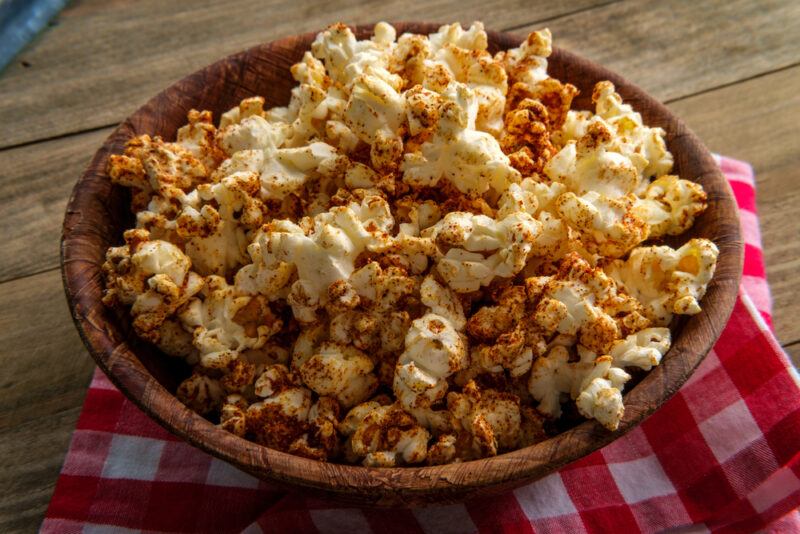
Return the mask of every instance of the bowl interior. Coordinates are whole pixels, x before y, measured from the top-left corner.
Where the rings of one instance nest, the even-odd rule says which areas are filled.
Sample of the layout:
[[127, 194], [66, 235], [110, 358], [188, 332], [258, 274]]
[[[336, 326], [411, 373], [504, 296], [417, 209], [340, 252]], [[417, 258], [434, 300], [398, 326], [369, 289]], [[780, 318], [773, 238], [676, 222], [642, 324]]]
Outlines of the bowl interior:
[[[110, 184], [105, 168], [109, 154], [121, 153], [128, 138], [146, 133], [172, 140], [190, 108], [211, 110], [216, 118], [248, 96], [263, 95], [270, 106], [287, 104], [294, 83], [288, 68], [301, 58], [315, 36], [311, 33], [270, 42], [224, 59], [184, 79], [154, 97], [128, 119], [109, 137], [77, 184], [68, 205], [62, 239], [62, 267], [65, 289], [77, 328], [94, 359], [124, 393], [164, 427], [202, 449], [260, 477], [365, 504], [381, 505], [424, 504], [497, 492], [543, 476], [599, 448], [628, 431], [656, 409], [682, 385], [718, 337], [735, 303], [742, 263], [742, 247], [737, 212], [729, 186], [703, 144], [661, 104], [619, 76], [566, 51], [555, 48], [548, 67], [551, 76], [577, 86], [582, 91], [572, 107], [592, 110], [591, 91], [596, 81], [611, 80], [626, 101], [632, 104], [648, 124], [660, 126], [666, 130], [668, 146], [675, 158], [674, 173], [702, 184], [709, 196], [709, 207], [690, 231], [676, 239], [673, 245], [697, 236], [713, 240], [720, 249], [717, 271], [703, 302], [703, 312], [675, 325], [674, 343], [661, 364], [625, 393], [625, 416], [616, 432], [608, 432], [596, 423], [588, 420], [545, 442], [492, 458], [443, 466], [372, 469], [319, 462], [272, 450], [222, 431], [181, 404], [170, 394], [189, 371], [183, 363], [169, 358], [134, 336], [127, 314], [102, 306], [102, 278], [100, 270], [107, 247], [120, 244], [122, 231], [132, 224], [127, 192]], [[489, 32], [491, 51], [517, 46], [523, 37]], [[395, 23], [398, 32], [430, 33], [438, 28], [439, 23]], [[371, 26], [356, 27], [359, 39], [371, 35]]]

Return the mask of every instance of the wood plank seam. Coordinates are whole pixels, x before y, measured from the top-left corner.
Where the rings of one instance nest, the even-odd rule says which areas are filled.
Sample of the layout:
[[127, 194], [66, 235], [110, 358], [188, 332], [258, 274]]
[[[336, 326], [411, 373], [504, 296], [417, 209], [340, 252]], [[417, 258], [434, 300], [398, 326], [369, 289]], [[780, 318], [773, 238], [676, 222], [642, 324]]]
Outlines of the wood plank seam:
[[507, 32], [513, 32], [521, 28], [535, 24], [544, 24], [578, 14], [607, 7], [607, 6], [621, 2], [623, 0], [613, 0], [603, 3], [579, 9], [566, 13], [559, 14], [554, 16], [528, 22], [516, 24], [512, 26], [501, 28], [500, 31]]
[[[42, 142], [57, 140], [72, 136], [96, 131], [111, 127], [117, 126], [121, 121], [88, 128], [71, 131], [56, 135], [43, 137], [15, 144], [0, 146], [0, 152], [16, 148], [20, 148], [36, 144]], [[544, 24], [548, 22], [558, 20], [584, 12], [602, 8], [623, 1], [621, 0], [612, 0], [604, 3], [578, 9], [550, 17], [540, 19], [536, 19], [508, 27], [503, 27], [498, 30], [507, 33], [523, 27], [535, 24]], [[22, 54], [36, 41], [32, 41], [19, 53]]]
[[119, 122], [113, 122], [113, 123], [72, 131], [62, 133], [57, 135], [39, 138], [35, 140], [27, 141], [12, 145], [0, 146], [0, 152], [27, 147], [41, 143], [60, 140], [74, 136], [90, 133], [113, 127], [119, 126]]
[[711, 87], [710, 87], [682, 96], [664, 100], [663, 103], [667, 105], [723, 89], [771, 75], [792, 69], [800, 66], [800, 61], [799, 61], [792, 64], [754, 74], [750, 76], [742, 78], [734, 82], [726, 83]]

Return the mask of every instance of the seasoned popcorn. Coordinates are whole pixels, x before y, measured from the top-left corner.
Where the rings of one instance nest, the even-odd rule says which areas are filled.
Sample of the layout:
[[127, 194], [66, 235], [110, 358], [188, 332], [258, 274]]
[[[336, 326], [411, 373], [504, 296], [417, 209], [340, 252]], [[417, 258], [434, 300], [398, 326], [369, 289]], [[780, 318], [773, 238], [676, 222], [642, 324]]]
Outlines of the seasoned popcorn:
[[135, 226], [124, 233], [124, 244], [106, 251], [104, 303], [129, 308], [135, 332], [170, 356], [184, 358], [192, 370], [175, 391], [180, 402], [236, 436], [307, 458], [382, 467], [459, 462], [496, 455], [548, 439], [565, 409], [616, 431], [625, 414], [624, 392], [635, 368], [644, 373], [659, 365], [672, 344], [669, 326], [675, 315], [697, 315], [720, 253], [713, 242], [698, 237], [675, 249], [656, 240], [685, 233], [708, 206], [700, 184], [674, 173], [663, 129], [649, 126], [607, 80], [597, 83], [592, 93], [593, 111], [571, 109], [578, 88], [548, 75], [551, 35], [547, 29], [531, 33], [519, 47], [491, 55], [482, 23], [465, 28], [456, 22], [430, 35], [398, 34], [388, 23], [376, 24], [372, 38], [359, 41], [345, 24], [335, 24], [320, 33], [290, 73], [296, 83], [286, 107], [253, 95], [222, 115], [216, 127], [210, 112], [192, 110], [173, 143], [146, 134], [130, 140], [123, 154], [109, 157], [108, 176], [113, 183], [130, 189]]

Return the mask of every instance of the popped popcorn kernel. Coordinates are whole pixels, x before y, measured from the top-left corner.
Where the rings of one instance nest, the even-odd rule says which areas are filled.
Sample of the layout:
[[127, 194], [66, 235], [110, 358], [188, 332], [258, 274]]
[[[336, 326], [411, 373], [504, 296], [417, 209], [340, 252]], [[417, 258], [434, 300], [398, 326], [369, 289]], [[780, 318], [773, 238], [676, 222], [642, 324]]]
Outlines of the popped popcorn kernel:
[[591, 110], [572, 109], [578, 88], [548, 74], [553, 35], [546, 29], [532, 32], [518, 47], [491, 54], [483, 23], [443, 25], [430, 35], [398, 34], [390, 24], [379, 22], [370, 38], [359, 40], [349, 26], [338, 22], [321, 31], [288, 74], [296, 82], [284, 106], [254, 95], [220, 115], [217, 126], [210, 111], [190, 110], [174, 142], [146, 134], [129, 139], [122, 154], [110, 155], [107, 170], [111, 184], [130, 189], [134, 227], [124, 232], [124, 242], [105, 252], [103, 303], [129, 310], [134, 332], [169, 356], [184, 359], [191, 370], [174, 392], [178, 400], [222, 429], [265, 446], [315, 460], [383, 467], [444, 464], [494, 456], [549, 439], [562, 415], [592, 419], [613, 432], [625, 418], [624, 392], [632, 377], [659, 365], [670, 349], [672, 317], [702, 313], [702, 300], [713, 278], [719, 251], [713, 242], [697, 237], [674, 249], [657, 240], [687, 232], [708, 207], [707, 195], [693, 177], [676, 175], [663, 128], [649, 125], [608, 80], [594, 84]]

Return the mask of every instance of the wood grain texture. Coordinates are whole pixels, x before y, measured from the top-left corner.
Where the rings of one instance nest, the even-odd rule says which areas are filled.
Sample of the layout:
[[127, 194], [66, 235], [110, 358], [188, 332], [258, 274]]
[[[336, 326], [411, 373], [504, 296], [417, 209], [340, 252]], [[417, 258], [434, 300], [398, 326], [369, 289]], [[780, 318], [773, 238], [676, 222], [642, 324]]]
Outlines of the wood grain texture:
[[763, 239], [768, 279], [771, 287], [774, 303], [774, 324], [777, 337], [784, 343], [800, 342], [800, 301], [797, 297], [797, 289], [800, 282], [800, 218], [797, 213], [800, 202], [800, 147], [797, 137], [797, 126], [800, 116], [800, 67], [795, 67], [671, 104], [670, 109], [685, 119], [688, 124], [712, 150], [750, 162], [753, 166], [757, 180], [758, 207]]
[[[312, 491], [373, 505], [425, 504], [493, 493], [539, 478], [625, 434], [676, 392], [716, 340], [734, 305], [741, 271], [742, 249], [737, 212], [728, 184], [700, 141], [665, 107], [622, 78], [563, 50], [555, 50], [548, 69], [554, 77], [577, 84], [583, 91], [575, 106], [588, 107], [592, 85], [599, 80], [612, 79], [625, 99], [640, 110], [646, 122], [664, 127], [678, 173], [696, 177], [709, 195], [709, 209], [682, 239], [699, 236], [710, 238], [721, 248], [717, 271], [703, 302], [703, 312], [688, 319], [676, 333], [672, 347], [660, 365], [626, 394], [626, 413], [617, 432], [609, 432], [590, 420], [545, 442], [493, 458], [444, 466], [376, 469], [323, 463], [282, 453], [244, 440], [211, 425], [177, 401], [167, 389], [177, 379], [166, 370], [164, 358], [136, 343], [125, 318], [100, 304], [102, 284], [99, 270], [107, 247], [118, 241], [124, 224], [125, 198], [120, 189], [111, 185], [105, 173], [108, 154], [121, 152], [126, 139], [144, 133], [173, 137], [190, 108], [211, 109], [216, 114], [252, 94], [266, 94], [268, 103], [286, 103], [293, 82], [286, 71], [308, 46], [314, 34], [306, 34], [259, 46], [211, 65], [160, 93], [124, 122], [100, 149], [75, 189], [67, 209], [62, 246], [63, 271], [68, 299], [81, 334], [99, 365], [127, 396], [165, 427], [195, 445], [262, 478], [306, 488]], [[516, 46], [520, 37], [489, 33], [494, 49]], [[435, 30], [436, 25], [400, 24], [397, 29], [426, 33]], [[360, 27], [357, 32], [361, 38], [368, 36], [370, 28]]]
[[[671, 100], [794, 64], [799, 60], [797, 43], [800, 38], [800, 3], [793, 0], [780, 0], [707, 2], [694, 0], [674, 1], [649, 0], [633, 2], [622, 2], [594, 11], [581, 13], [547, 23], [557, 44], [617, 72], [636, 83], [659, 100]], [[515, 30], [521, 33], [536, 29], [534, 25]]]
[[3, 238], [0, 242], [0, 282], [13, 279], [57, 267], [58, 249], [57, 245], [64, 210], [75, 179], [85, 167], [94, 152], [112, 129], [63, 138], [8, 150], [0, 151], [0, 168], [2, 172], [2, 203], [9, 208], [0, 210], [0, 234]]
[[785, 347], [784, 348], [796, 367], [799, 367], [798, 362], [800, 362], [800, 342], [791, 344]]
[[71, 321], [65, 299], [61, 295], [61, 278], [57, 269], [49, 272], [0, 285], [0, 366], [3, 370], [0, 385], [0, 483], [3, 497], [0, 501], [0, 532], [36, 529], [50, 497], [95, 364], [86, 351]]
[[[0, 99], [7, 98], [2, 109], [0, 145], [6, 146], [79, 130], [76, 124], [99, 124], [80, 115], [121, 118], [170, 81], [233, 50], [280, 35], [272, 30], [281, 21], [258, 22], [251, 41], [232, 43], [243, 30], [222, 14], [225, 26], [202, 28], [211, 38], [204, 40], [200, 31], [186, 33], [191, 21], [179, 13], [191, 8], [206, 9], [209, 1], [167, 3], [150, 0], [74, 0], [57, 27], [47, 31], [17, 59], [33, 62], [28, 70], [17, 64], [0, 74]], [[772, 165], [772, 161], [788, 162], [799, 153], [793, 135], [772, 136], [772, 125], [779, 124], [782, 133], [798, 113], [797, 103], [768, 112], [760, 121], [760, 110], [748, 105], [754, 96], [777, 103], [800, 94], [800, 82], [795, 74], [777, 82], [769, 77], [735, 84], [754, 73], [739, 68], [732, 77], [726, 55], [715, 53], [703, 56], [703, 90], [729, 83], [734, 85], [688, 99], [693, 104], [682, 108], [680, 101], [669, 105], [716, 151], [753, 160], [759, 182], [759, 207], [762, 223], [785, 195], [787, 210], [797, 206], [800, 183], [785, 165]], [[39, 528], [78, 410], [77, 406], [53, 416], [53, 404], [43, 403], [29, 411], [30, 422], [0, 433], [0, 455], [20, 460], [13, 463], [0, 461], [0, 487], [11, 489], [0, 496], [0, 532], [32, 532]], [[601, 58], [592, 48], [618, 43], [620, 52], [608, 49], [601, 60], [658, 95], [660, 80], [674, 76], [673, 66], [688, 60], [669, 53], [676, 29], [657, 17], [627, 16], [641, 25], [635, 28], [640, 49], [648, 47], [648, 42], [668, 43], [663, 54], [648, 52], [650, 60], [642, 62], [638, 50], [628, 46], [630, 27], [618, 24], [606, 32], [592, 23], [618, 13], [621, 6], [603, 6], [588, 15], [567, 17], [563, 22], [549, 21], [558, 45], [569, 35], [569, 45], [596, 59]], [[53, 197], [53, 189], [75, 179], [100, 140], [87, 148], [82, 134], [58, 140], [59, 146], [45, 142], [32, 144], [11, 174], [6, 157], [0, 167], [0, 223], [5, 241], [17, 237], [2, 220], [17, 216], [12, 208], [24, 198], [35, 204], [37, 188], [43, 197]], [[58, 235], [62, 214], [26, 208], [21, 211], [42, 220], [16, 219], [38, 244], [49, 241], [44, 247], [0, 250], [0, 265], [7, 268], [8, 253], [36, 256], [36, 261], [23, 260], [13, 278], [57, 266], [57, 248], [49, 236]], [[784, 26], [783, 41], [775, 42], [775, 25], [749, 23], [750, 4], [737, 2], [730, 8], [721, 7], [729, 17], [740, 21], [749, 39], [758, 44], [770, 39], [775, 49], [784, 51], [797, 25], [798, 13], [787, 9], [787, 2], [763, 3], [763, 16]], [[793, 212], [781, 211], [763, 230], [770, 279], [774, 285], [773, 262], [799, 257], [797, 253], [789, 254], [800, 241]], [[66, 380], [75, 391], [74, 402], [84, 391], [89, 376], [62, 371], [74, 364], [65, 354], [58, 344], [44, 341], [50, 348], [46, 351], [35, 350], [28, 358]], [[797, 315], [792, 289], [800, 285], [800, 269], [785, 268], [785, 290], [775, 292], [775, 320], [782, 340]], [[5, 300], [9, 293], [0, 289], [0, 311], [14, 309], [20, 323], [4, 323], [6, 328], [38, 320], [48, 298], [60, 299], [60, 290], [54, 282], [35, 304], [19, 309]], [[731, 43], [731, 34], [710, 15], [705, 14], [691, 23], [707, 43]], [[473, 13], [489, 3], [466, 1], [436, 17], [441, 20], [470, 20], [462, 13]], [[168, 41], [181, 54], [178, 62], [154, 50], [179, 27], [184, 37]], [[26, 182], [15, 177], [16, 172], [43, 179], [23, 193], [16, 187], [13, 195], [6, 194], [6, 185], [13, 182], [23, 189]], [[33, 383], [29, 373], [41, 374], [34, 365], [13, 376], [4, 374], [4, 383]], [[71, 332], [71, 321], [67, 313], [47, 320], [54, 332]], [[20, 345], [0, 346], [0, 358], [19, 358]], [[519, 23], [530, 22], [555, 2], [529, 8], [536, 16], [529, 19], [515, 11]], [[67, 163], [62, 168], [46, 154], [56, 146]], [[786, 348], [800, 365], [800, 342]], [[667, 11], [685, 9], [685, 2], [666, 1]], [[26, 104], [23, 97], [44, 82], [48, 91], [38, 90]], [[592, 47], [585, 43], [599, 31], [605, 37]], [[131, 57], [131, 41], [135, 43], [144, 64]], [[249, 6], [254, 0], [236, 0], [228, 6]], [[82, 76], [91, 80], [94, 90], [80, 86]], [[748, 52], [748, 42], [732, 54], [732, 58]], [[572, 35], [567, 33], [574, 19], [581, 24]], [[757, 86], [740, 91], [736, 88], [761, 81]], [[756, 60], [772, 59], [769, 49]], [[239, 16], [239, 26], [255, 19]], [[769, 150], [770, 158], [759, 158], [760, 150]], [[14, 113], [16, 104], [24, 105], [24, 112]], [[79, 103], [80, 98], [91, 98], [91, 105]], [[735, 129], [735, 124], [746, 125], [746, 132]], [[678, 43], [681, 50], [691, 49], [687, 43]], [[23, 148], [0, 152], [3, 157]], [[295, 21], [298, 17], [290, 12], [283, 15]], [[290, 11], [302, 11], [299, 1]], [[380, 6], [369, 9], [381, 16]], [[492, 13], [479, 13], [484, 21]], [[747, 149], [753, 139], [762, 141]], [[47, 445], [41, 449], [27, 443]]]
[[54, 490], [57, 478], [69, 444], [71, 434], [80, 413], [80, 402], [73, 406], [57, 412], [43, 414], [16, 427], [13, 432], [0, 433], [0, 449], [6, 461], [0, 462], [0, 481], [3, 485], [3, 495], [0, 501], [0, 531], [5, 533], [22, 532], [28, 533], [35, 532], [39, 528]]
[[[800, 313], [800, 300], [793, 297], [800, 280], [800, 218], [793, 216], [800, 202], [800, 155], [794, 133], [800, 108], [800, 67], [794, 67], [672, 103], [668, 107], [686, 122], [713, 151], [752, 162], [758, 182], [758, 203], [768, 274], [774, 300], [774, 320], [777, 336], [784, 344], [800, 340], [800, 324], [795, 319]], [[60, 234], [63, 209], [75, 179], [82, 171], [92, 152], [112, 130], [111, 128], [0, 151], [0, 168], [3, 172], [1, 201], [15, 208], [0, 210], [0, 231], [6, 238], [0, 242], [0, 282], [53, 268], [58, 265], [58, 250], [54, 243]]]
[[161, 0], [121, 1], [110, 4], [101, 0], [86, 0], [74, 4], [62, 13], [58, 25], [50, 29], [48, 38], [39, 40], [23, 52], [0, 79], [0, 147], [118, 123], [149, 97], [176, 80], [230, 53], [286, 35], [315, 30], [340, 20], [350, 23], [364, 23], [378, 20], [416, 19], [471, 22], [480, 19], [490, 28], [501, 29], [542, 20], [609, 2], [605, 0], [581, 0], [569, 3], [540, 0], [428, 0], [422, 3], [403, 0], [374, 0], [366, 2], [355, 0], [314, 1], [278, 0], [242, 0], [234, 3], [211, 0], [186, 0], [165, 2]]

